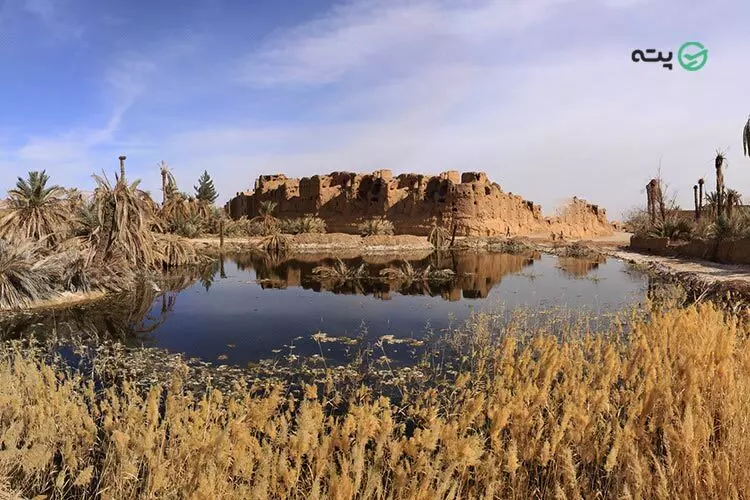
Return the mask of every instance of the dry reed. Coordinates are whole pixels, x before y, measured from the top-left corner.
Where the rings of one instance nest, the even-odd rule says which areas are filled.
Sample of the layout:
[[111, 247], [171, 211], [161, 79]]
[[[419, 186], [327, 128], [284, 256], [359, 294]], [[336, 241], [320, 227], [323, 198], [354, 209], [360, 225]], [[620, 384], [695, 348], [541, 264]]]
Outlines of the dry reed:
[[435, 498], [741, 498], [750, 493], [750, 477], [743, 468], [750, 456], [750, 345], [746, 330], [731, 316], [710, 303], [652, 313], [648, 320], [633, 319], [627, 335], [615, 326], [609, 335], [583, 333], [565, 337], [509, 331], [495, 337], [486, 319], [474, 321], [462, 366], [450, 386], [412, 391], [398, 405], [364, 387], [344, 395], [329, 384], [310, 385], [296, 398], [280, 386], [258, 394], [246, 388], [230, 399], [215, 391], [197, 398], [182, 389], [177, 375], [169, 388], [155, 387], [143, 394], [127, 383], [97, 391], [92, 383], [75, 374], [62, 374], [29, 355], [10, 351], [0, 355], [0, 483], [29, 496], [43, 494], [55, 498]]

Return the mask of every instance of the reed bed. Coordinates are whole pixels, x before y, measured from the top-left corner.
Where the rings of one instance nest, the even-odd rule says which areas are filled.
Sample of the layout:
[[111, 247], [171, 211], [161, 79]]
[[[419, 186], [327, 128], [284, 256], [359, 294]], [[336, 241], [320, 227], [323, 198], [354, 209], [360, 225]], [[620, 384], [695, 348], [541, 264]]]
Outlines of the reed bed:
[[488, 317], [477, 317], [463, 332], [461, 367], [448, 384], [415, 388], [394, 402], [364, 386], [343, 393], [327, 378], [295, 392], [282, 385], [238, 388], [231, 398], [216, 390], [198, 396], [186, 391], [178, 369], [169, 385], [154, 385], [144, 392], [128, 382], [101, 388], [77, 373], [58, 369], [23, 351], [5, 350], [0, 358], [0, 484], [25, 496], [46, 495], [50, 498], [462, 498], [742, 498], [750, 489], [750, 478], [743, 469], [750, 456], [750, 343], [747, 328], [734, 316], [709, 303], [659, 311], [632, 319], [626, 331], [614, 325], [610, 332], [566, 334], [515, 332], [511, 326], [496, 335]]

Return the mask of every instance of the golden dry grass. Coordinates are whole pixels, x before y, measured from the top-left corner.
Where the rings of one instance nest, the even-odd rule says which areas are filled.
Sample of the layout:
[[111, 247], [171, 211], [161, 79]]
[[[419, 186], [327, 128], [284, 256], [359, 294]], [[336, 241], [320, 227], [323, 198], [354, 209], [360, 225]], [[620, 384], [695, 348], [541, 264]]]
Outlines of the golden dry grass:
[[745, 498], [750, 490], [750, 477], [745, 470], [750, 458], [750, 346], [745, 328], [711, 304], [654, 313], [648, 322], [636, 321], [625, 341], [616, 329], [612, 335], [581, 334], [561, 340], [553, 335], [517, 336], [511, 331], [499, 338], [491, 339], [487, 321], [480, 319], [474, 323], [466, 367], [446, 389], [414, 391], [400, 407], [364, 388], [344, 396], [324, 384], [308, 387], [297, 400], [280, 387], [256, 396], [246, 392], [229, 400], [216, 391], [198, 400], [181, 390], [178, 379], [167, 389], [155, 387], [143, 396], [127, 384], [95, 393], [92, 384], [75, 375], [64, 376], [38, 361], [17, 353], [3, 355], [0, 365], [0, 476], [7, 488], [31, 497], [40, 493], [57, 498], [384, 498]]

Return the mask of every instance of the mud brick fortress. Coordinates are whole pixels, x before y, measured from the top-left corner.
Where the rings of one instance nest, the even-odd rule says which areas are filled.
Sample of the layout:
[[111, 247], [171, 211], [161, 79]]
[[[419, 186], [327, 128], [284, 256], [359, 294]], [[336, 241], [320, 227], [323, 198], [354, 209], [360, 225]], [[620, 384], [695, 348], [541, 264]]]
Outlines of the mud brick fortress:
[[613, 229], [607, 220], [605, 210], [575, 198], [554, 217], [544, 218], [540, 206], [517, 195], [504, 192], [498, 184], [490, 181], [485, 173], [448, 171], [435, 176], [416, 174], [403, 174], [393, 177], [391, 170], [381, 170], [368, 174], [340, 172], [297, 179], [280, 175], [262, 175], [256, 180], [254, 190], [236, 194], [225, 207], [230, 216], [235, 219], [245, 216], [250, 218], [258, 216], [262, 201], [276, 202], [275, 216], [282, 218], [294, 218], [309, 215], [324, 218], [328, 232], [355, 233], [358, 224], [368, 219], [384, 217], [393, 223], [397, 234], [427, 235], [436, 222], [444, 227], [456, 226], [458, 236], [493, 236], [561, 233], [567, 237], [584, 237], [611, 234]]

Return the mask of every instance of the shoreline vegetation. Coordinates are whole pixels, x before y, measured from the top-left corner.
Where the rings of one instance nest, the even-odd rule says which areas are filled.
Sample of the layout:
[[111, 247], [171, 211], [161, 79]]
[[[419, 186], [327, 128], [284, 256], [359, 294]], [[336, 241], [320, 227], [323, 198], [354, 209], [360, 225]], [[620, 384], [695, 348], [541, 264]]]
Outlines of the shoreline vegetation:
[[365, 221], [359, 227], [360, 235], [327, 234], [324, 220], [310, 216], [293, 219], [280, 219], [275, 216], [276, 203], [262, 202], [259, 217], [231, 220], [215, 205], [216, 193], [207, 171], [200, 179], [194, 196], [179, 191], [174, 174], [163, 161], [159, 166], [162, 182], [161, 204], [139, 187], [140, 181], [126, 180], [125, 157], [121, 156], [119, 172], [111, 182], [106, 174], [94, 175], [95, 189], [89, 195], [76, 189], [52, 185], [46, 172], [29, 172], [27, 178], [18, 178], [15, 188], [10, 190], [0, 213], [0, 310], [20, 310], [80, 300], [88, 296], [132, 290], [140, 280], [157, 285], [161, 276], [169, 269], [203, 264], [221, 252], [244, 249], [277, 258], [290, 252], [353, 251], [367, 253], [467, 250], [505, 251], [508, 247], [508, 238], [449, 238], [451, 228], [436, 223], [429, 236], [394, 235], [393, 223], [381, 218]]
[[[551, 311], [533, 311], [524, 316], [474, 314], [467, 322], [413, 345], [391, 346], [406, 340], [385, 334], [372, 346], [352, 345], [353, 360], [335, 367], [321, 354], [289, 364], [264, 362], [243, 368], [212, 364], [151, 348], [134, 348], [117, 336], [164, 291], [184, 289], [190, 279], [166, 272], [175, 268], [194, 269], [224, 251], [251, 250], [277, 262], [295, 252], [377, 253], [381, 252], [486, 251], [518, 254], [543, 251], [564, 259], [595, 258], [620, 242], [549, 242], [532, 238], [448, 238], [450, 227], [435, 227], [428, 238], [393, 235], [393, 225], [381, 218], [361, 224], [361, 235], [327, 234], [320, 218], [277, 219], [273, 202], [264, 203], [258, 218], [230, 221], [214, 205], [215, 193], [205, 172], [193, 197], [179, 191], [171, 169], [161, 162], [162, 198], [160, 204], [126, 177], [124, 156], [117, 176], [95, 176], [96, 188], [90, 195], [50, 184], [45, 172], [31, 172], [12, 189], [0, 215], [0, 309], [23, 313], [32, 305], [64, 305], [67, 299], [83, 300], [90, 294], [132, 293], [136, 304], [111, 303], [112, 307], [136, 308], [117, 324], [105, 324], [113, 339], [96, 338], [96, 318], [84, 316], [75, 331], [58, 332], [55, 326], [47, 337], [3, 341], [0, 363], [0, 496], [36, 498], [536, 498], [739, 498], [750, 490], [750, 478], [741, 466], [750, 459], [750, 324], [746, 302], [703, 287], [688, 274], [651, 266], [650, 272], [684, 282], [687, 288], [655, 289], [643, 307], [610, 321], [556, 321]], [[377, 279], [452, 280], [450, 268], [416, 268], [404, 261], [379, 273]], [[339, 261], [313, 269], [321, 279], [347, 281], [365, 271]], [[399, 347], [425, 351], [412, 367], [390, 363], [387, 350]], [[311, 337], [319, 344], [336, 340], [319, 331]], [[170, 298], [163, 292], [162, 315], [168, 314]], [[142, 324], [137, 331], [148, 333], [155, 325]]]
[[27, 497], [68, 498], [503, 498], [557, 497], [652, 498], [735, 498], [750, 490], [750, 480], [739, 465], [750, 459], [750, 439], [744, 430], [750, 423], [750, 334], [746, 320], [708, 301], [684, 307], [654, 304], [646, 316], [635, 314], [601, 333], [573, 325], [563, 332], [493, 321], [492, 315], [479, 315], [447, 334], [441, 347], [457, 364], [451, 368], [426, 361], [421, 366], [422, 377], [400, 375], [384, 366], [381, 373], [390, 378], [390, 397], [369, 383], [358, 369], [344, 370], [324, 366], [293, 383], [271, 378], [236, 385], [232, 390], [193, 392], [185, 382], [188, 368], [176, 364], [168, 380], [151, 384], [108, 369], [117, 363], [105, 362], [97, 377], [53, 363], [46, 352], [16, 345], [0, 352], [0, 480], [7, 490]]

